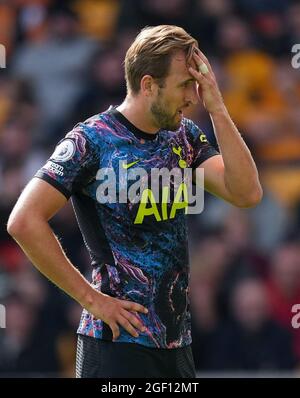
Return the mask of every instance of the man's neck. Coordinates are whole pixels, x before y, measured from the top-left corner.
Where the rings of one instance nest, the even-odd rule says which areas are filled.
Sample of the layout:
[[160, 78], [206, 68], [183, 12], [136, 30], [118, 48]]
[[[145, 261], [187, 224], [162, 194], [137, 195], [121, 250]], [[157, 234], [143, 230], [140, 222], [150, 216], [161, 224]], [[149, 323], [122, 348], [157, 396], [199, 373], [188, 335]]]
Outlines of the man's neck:
[[148, 112], [143, 105], [141, 101], [136, 98], [131, 96], [127, 96], [121, 105], [116, 108], [121, 113], [136, 127], [142, 131], [151, 134], [157, 134], [158, 129], [153, 123]]

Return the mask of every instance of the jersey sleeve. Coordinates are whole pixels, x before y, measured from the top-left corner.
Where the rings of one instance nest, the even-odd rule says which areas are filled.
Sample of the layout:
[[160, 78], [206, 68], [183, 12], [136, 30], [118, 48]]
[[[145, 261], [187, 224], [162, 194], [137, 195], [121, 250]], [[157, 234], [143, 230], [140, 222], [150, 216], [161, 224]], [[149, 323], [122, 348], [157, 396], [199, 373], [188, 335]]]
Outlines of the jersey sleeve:
[[95, 170], [99, 156], [91, 139], [91, 127], [87, 126], [82, 123], [74, 127], [63, 139], [59, 141], [53, 153], [45, 164], [36, 173], [34, 177], [40, 178], [47, 182], [60, 191], [68, 199], [74, 193], [89, 183], [95, 174]]
[[205, 134], [192, 120], [186, 119], [186, 127], [188, 140], [193, 149], [193, 161], [191, 165], [192, 168], [195, 169], [202, 163], [206, 160], [213, 156], [221, 154], [210, 144]]

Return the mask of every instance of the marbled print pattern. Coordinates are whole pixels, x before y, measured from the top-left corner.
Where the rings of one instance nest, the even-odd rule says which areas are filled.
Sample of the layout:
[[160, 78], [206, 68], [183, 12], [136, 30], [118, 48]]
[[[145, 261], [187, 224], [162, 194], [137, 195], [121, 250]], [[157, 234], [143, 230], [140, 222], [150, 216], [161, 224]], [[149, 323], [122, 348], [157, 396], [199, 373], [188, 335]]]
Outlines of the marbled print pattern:
[[[119, 166], [120, 160], [128, 163], [138, 161], [133, 167], [143, 167], [150, 177], [151, 167], [171, 169], [178, 166], [179, 157], [171, 148], [181, 148], [181, 157], [189, 167], [196, 167], [205, 160], [219, 153], [208, 143], [198, 139], [203, 132], [191, 121], [184, 118], [178, 132], [160, 131], [155, 139], [142, 143], [138, 137], [118, 120], [113, 112], [109, 110], [77, 125], [64, 137], [75, 141], [76, 151], [73, 157], [65, 162], [54, 162], [56, 166], [43, 166], [35, 175], [49, 182], [72, 200], [77, 219], [93, 263], [92, 283], [95, 288], [114, 297], [137, 302], [147, 307], [149, 311], [148, 315], [136, 314], [148, 329], [137, 338], [131, 337], [123, 328], [117, 342], [134, 342], [151, 347], [170, 348], [182, 347], [191, 343], [190, 318], [188, 295], [189, 265], [186, 218], [183, 210], [177, 210], [175, 218], [159, 221], [153, 216], [145, 217], [142, 224], [134, 224], [139, 203], [110, 203], [100, 204], [97, 200], [97, 189], [99, 185], [96, 175], [99, 168], [113, 168], [118, 179], [120, 173]], [[111, 339], [110, 329], [101, 321], [96, 319], [84, 309], [77, 333], [99, 338]], [[117, 192], [132, 184], [124, 176], [117, 184]], [[58, 166], [61, 172], [52, 172]], [[167, 205], [169, 213], [172, 202]]]

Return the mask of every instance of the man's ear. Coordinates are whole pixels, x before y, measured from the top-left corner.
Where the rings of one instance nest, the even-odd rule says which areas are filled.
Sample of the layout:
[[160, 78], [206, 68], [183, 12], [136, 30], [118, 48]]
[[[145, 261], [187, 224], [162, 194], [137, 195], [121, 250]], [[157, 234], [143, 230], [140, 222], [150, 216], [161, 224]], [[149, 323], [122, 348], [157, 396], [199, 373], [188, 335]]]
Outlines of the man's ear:
[[141, 80], [140, 87], [141, 88], [141, 92], [146, 96], [151, 96], [154, 94], [155, 88], [155, 82], [152, 76], [150, 75], [144, 75]]

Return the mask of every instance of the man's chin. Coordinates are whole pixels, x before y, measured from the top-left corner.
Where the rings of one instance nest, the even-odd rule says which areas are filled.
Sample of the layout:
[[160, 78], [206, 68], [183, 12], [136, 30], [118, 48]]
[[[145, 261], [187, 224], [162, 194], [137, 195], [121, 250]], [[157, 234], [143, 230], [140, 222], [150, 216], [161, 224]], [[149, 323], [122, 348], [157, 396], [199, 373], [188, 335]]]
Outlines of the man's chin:
[[174, 121], [174, 123], [166, 125], [167, 126], [162, 127], [163, 130], [174, 131], [174, 132], [178, 130], [180, 128], [181, 124], [181, 119], [180, 122]]
[[181, 126], [181, 122], [177, 122], [176, 125], [174, 122], [174, 126], [173, 124], [172, 128], [168, 129], [171, 131], [175, 131], [174, 132], [178, 130], [179, 130], [180, 126]]

